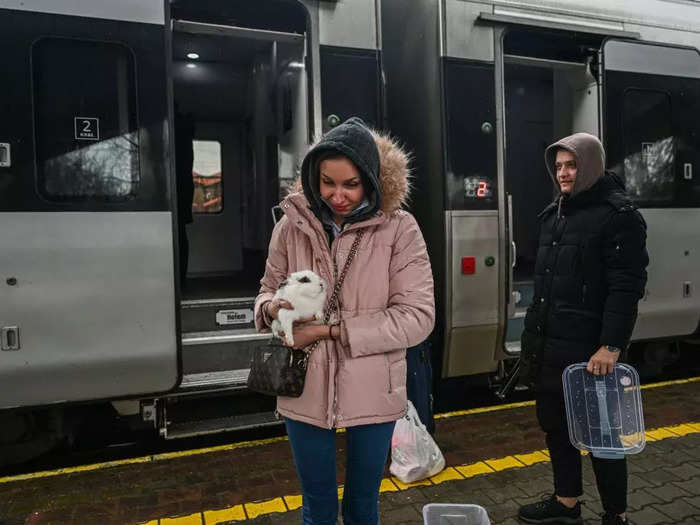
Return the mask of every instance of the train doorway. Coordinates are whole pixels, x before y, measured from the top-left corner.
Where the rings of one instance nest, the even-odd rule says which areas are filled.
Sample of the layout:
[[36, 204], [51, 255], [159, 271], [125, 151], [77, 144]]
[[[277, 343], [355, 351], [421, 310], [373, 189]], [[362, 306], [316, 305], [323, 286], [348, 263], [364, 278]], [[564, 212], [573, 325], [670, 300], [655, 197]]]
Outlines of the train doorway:
[[179, 390], [242, 388], [247, 376], [251, 349], [265, 336], [254, 331], [253, 304], [265, 266], [268, 244], [274, 224], [272, 210], [286, 194], [295, 179], [311, 134], [307, 42], [308, 13], [299, 1], [270, 0], [256, 3], [178, 0], [172, 3], [172, 58], [173, 120], [178, 207], [183, 381]]
[[[183, 174], [178, 189], [183, 198], [181, 222], [191, 222], [186, 228], [189, 244], [183, 295], [187, 299], [255, 296], [273, 223], [270, 211], [294, 179], [299, 158], [308, 140], [307, 81], [305, 64], [306, 34], [306, 14], [301, 6], [288, 2], [267, 2], [256, 8], [226, 5], [222, 3], [181, 1], [173, 3], [173, 85], [175, 113], [176, 171]], [[182, 152], [191, 144], [192, 152]]]
[[598, 82], [594, 74], [601, 37], [522, 30], [511, 30], [506, 33], [503, 40], [503, 98], [505, 109], [505, 141], [504, 178], [511, 246], [510, 252], [508, 321], [505, 337], [505, 348], [508, 353], [518, 353], [525, 312], [532, 300], [534, 288], [534, 267], [539, 229], [537, 216], [555, 196], [555, 189], [544, 163], [544, 152], [547, 146], [561, 137], [583, 131], [599, 136], [599, 93]]

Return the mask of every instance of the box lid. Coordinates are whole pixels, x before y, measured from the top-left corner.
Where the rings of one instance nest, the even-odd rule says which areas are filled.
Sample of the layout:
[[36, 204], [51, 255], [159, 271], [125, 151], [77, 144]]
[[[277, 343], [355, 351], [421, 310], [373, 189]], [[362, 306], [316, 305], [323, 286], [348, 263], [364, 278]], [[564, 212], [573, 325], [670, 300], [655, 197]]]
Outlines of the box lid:
[[597, 457], [616, 458], [641, 452], [645, 445], [645, 434], [639, 377], [635, 369], [630, 365], [617, 363], [612, 373], [596, 376], [586, 370], [587, 363], [579, 363], [568, 366], [563, 373], [563, 383], [570, 441], [576, 448], [590, 452]]

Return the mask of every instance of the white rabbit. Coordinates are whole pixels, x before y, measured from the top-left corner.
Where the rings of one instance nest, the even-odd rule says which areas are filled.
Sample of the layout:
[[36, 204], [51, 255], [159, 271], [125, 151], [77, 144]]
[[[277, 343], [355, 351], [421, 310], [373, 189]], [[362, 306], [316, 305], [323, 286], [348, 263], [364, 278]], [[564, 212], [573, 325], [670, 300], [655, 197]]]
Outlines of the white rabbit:
[[285, 300], [292, 304], [293, 309], [280, 308], [277, 320], [273, 320], [271, 328], [274, 335], [278, 337], [279, 332], [283, 332], [286, 343], [290, 346], [294, 346], [293, 331], [293, 322], [300, 319], [314, 317], [318, 321], [323, 320], [323, 309], [325, 304], [327, 291], [326, 283], [315, 272], [308, 270], [293, 273], [279, 285], [275, 298]]

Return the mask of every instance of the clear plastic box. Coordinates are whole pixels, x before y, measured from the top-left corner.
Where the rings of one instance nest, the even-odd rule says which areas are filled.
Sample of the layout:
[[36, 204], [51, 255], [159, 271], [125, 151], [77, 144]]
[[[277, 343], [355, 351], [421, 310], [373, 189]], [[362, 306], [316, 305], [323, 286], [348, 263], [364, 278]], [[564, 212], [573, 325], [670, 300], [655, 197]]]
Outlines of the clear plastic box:
[[424, 506], [423, 509], [424, 525], [491, 525], [486, 511], [483, 507], [471, 504], [446, 504], [432, 503]]
[[596, 376], [586, 370], [587, 363], [579, 363], [568, 366], [563, 373], [563, 382], [570, 441], [576, 448], [587, 451], [597, 457], [614, 459], [641, 452], [645, 446], [645, 433], [639, 377], [635, 369], [630, 365], [617, 363], [612, 373]]

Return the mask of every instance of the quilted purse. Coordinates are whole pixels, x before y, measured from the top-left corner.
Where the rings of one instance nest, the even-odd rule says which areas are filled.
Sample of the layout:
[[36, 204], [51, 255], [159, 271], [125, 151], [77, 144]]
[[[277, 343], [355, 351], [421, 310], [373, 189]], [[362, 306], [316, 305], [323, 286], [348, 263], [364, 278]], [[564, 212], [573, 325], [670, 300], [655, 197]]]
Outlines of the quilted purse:
[[[291, 348], [282, 344], [280, 339], [272, 338], [268, 344], [261, 345], [253, 349], [247, 384], [249, 390], [269, 395], [278, 396], [299, 397], [303, 392], [309, 356], [318, 346], [320, 341], [316, 341], [307, 349], [302, 350]], [[355, 256], [365, 230], [359, 229], [356, 234], [345, 264], [339, 279], [337, 266], [334, 262], [334, 276], [336, 280], [335, 285], [324, 315], [324, 324], [328, 323], [332, 314], [338, 307], [338, 296], [341, 287], [351, 263]]]

